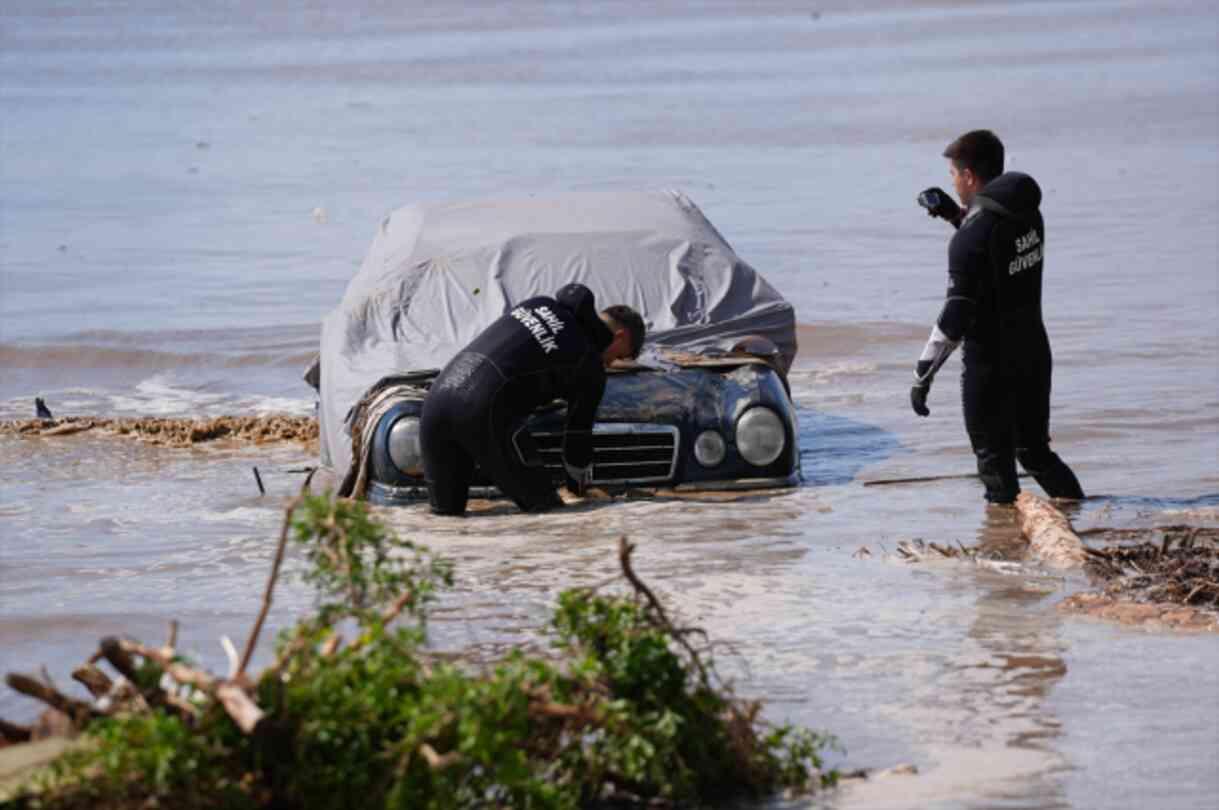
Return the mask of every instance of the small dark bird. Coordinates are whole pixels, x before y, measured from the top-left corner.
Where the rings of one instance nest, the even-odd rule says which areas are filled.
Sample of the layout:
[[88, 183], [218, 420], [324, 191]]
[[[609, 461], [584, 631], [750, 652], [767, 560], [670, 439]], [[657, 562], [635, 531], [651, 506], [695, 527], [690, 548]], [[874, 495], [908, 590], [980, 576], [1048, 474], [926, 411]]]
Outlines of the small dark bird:
[[40, 419], [49, 420], [54, 418], [53, 415], [47, 406], [44, 400], [40, 397], [35, 397], [35, 405], [36, 417]]

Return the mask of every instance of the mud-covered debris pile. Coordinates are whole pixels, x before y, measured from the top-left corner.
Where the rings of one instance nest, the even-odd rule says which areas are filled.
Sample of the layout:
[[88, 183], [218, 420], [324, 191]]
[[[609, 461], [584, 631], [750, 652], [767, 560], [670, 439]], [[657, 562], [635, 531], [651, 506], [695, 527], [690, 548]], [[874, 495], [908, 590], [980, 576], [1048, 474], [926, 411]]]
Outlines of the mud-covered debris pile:
[[1128, 530], [1103, 529], [1084, 533], [1098, 536], [1109, 545], [1086, 549], [1085, 570], [1099, 590], [1070, 596], [1060, 604], [1062, 610], [1131, 625], [1150, 626], [1163, 625], [1179, 629], [1219, 632], [1219, 528], [1183, 527]]
[[152, 444], [173, 447], [187, 447], [220, 440], [240, 444], [259, 444], [289, 441], [312, 444], [318, 440], [317, 421], [312, 417], [280, 415], [224, 416], [205, 419], [150, 417], [129, 417], [111, 418], [77, 417], [0, 421], [0, 436], [45, 437], [65, 436], [92, 431], [106, 434], [131, 436]]
[[[1219, 528], [1184, 527], [1180, 526], [1139, 532], [1145, 539], [1134, 542], [1121, 542], [1098, 549], [1088, 548], [1085, 570], [1094, 582], [1102, 585], [1105, 595], [1137, 601], [1169, 603], [1214, 609], [1219, 609]], [[1147, 536], [1156, 534], [1160, 535], [1158, 543]]]

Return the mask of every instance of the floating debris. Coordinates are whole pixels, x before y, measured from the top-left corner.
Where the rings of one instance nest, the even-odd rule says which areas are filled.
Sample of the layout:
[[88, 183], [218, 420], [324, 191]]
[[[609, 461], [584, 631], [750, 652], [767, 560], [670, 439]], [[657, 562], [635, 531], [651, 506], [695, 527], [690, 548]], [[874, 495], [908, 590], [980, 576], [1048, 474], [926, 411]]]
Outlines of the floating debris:
[[[1077, 533], [1109, 544], [1095, 548], [1079, 543], [1083, 571], [1097, 590], [1074, 594], [1059, 603], [1060, 610], [1130, 625], [1168, 627], [1174, 629], [1219, 632], [1219, 528], [1179, 525], [1148, 528], [1093, 528]], [[978, 547], [942, 545], [917, 538], [898, 542], [895, 554], [907, 563], [922, 563], [948, 559], [972, 562], [976, 566], [1007, 574], [1019, 574], [1028, 570], [1023, 563], [993, 560]], [[1045, 533], [1046, 528], [1078, 538], [1064, 518], [1039, 522], [1032, 534]], [[1048, 559], [1030, 543], [1031, 558], [1044, 564]], [[861, 558], [871, 555], [868, 548], [862, 547], [851, 556]]]
[[967, 547], [959, 543], [956, 547], [943, 545], [933, 542], [926, 542], [919, 538], [899, 541], [896, 551], [904, 559], [911, 562], [921, 561], [933, 553], [942, 558], [977, 560], [979, 556], [978, 549]]
[[275, 442], [294, 441], [310, 445], [318, 440], [318, 427], [315, 418], [281, 414], [254, 416], [223, 416], [206, 419], [149, 417], [127, 417], [113, 418], [77, 417], [0, 421], [0, 436], [15, 436], [31, 438], [59, 437], [91, 431], [105, 434], [131, 436], [156, 446], [185, 447], [220, 440], [237, 443], [261, 444]]
[[1057, 608], [1062, 611], [1133, 626], [1155, 627], [1159, 626], [1179, 630], [1219, 632], [1219, 614], [1206, 609], [1160, 602], [1135, 602], [1125, 597], [1114, 597], [1102, 592], [1086, 592], [1070, 596], [1061, 602]]
[[[916, 539], [899, 541], [896, 548], [896, 553], [904, 562], [917, 563], [951, 560], [968, 563], [975, 567], [1003, 574], [1019, 574], [1027, 572], [1022, 563], [992, 558], [985, 548], [966, 546], [958, 541], [955, 547], [915, 538]], [[862, 557], [857, 551], [855, 556]], [[860, 551], [868, 551], [865, 547]]]
[[872, 780], [881, 779], [893, 776], [910, 776], [919, 774], [917, 766], [913, 764], [905, 763], [883, 769], [871, 769], [863, 768], [840, 774], [838, 779], [839, 783], [848, 783], [854, 781]]
[[1050, 502], [1028, 492], [1022, 492], [1016, 498], [1015, 505], [1021, 532], [1028, 541], [1031, 554], [1043, 563], [1056, 569], [1071, 569], [1080, 567], [1086, 560], [1086, 553], [1082, 542], [1064, 513]]
[[1219, 528], [1173, 526], [1143, 530], [1110, 530], [1115, 536], [1138, 539], [1132, 543], [1128, 539], [1099, 549], [1087, 548], [1084, 570], [1095, 584], [1101, 584], [1103, 595], [1145, 603], [1154, 602], [1205, 608], [1219, 611]]

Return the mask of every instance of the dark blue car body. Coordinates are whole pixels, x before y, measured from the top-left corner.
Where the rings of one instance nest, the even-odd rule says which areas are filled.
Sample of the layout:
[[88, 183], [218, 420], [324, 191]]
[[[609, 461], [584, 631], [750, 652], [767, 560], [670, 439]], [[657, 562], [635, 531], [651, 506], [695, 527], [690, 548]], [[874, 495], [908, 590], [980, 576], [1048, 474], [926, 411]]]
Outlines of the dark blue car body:
[[[610, 373], [594, 429], [593, 484], [611, 491], [642, 487], [684, 490], [752, 489], [791, 486], [799, 481], [799, 453], [795, 412], [783, 377], [773, 366], [744, 356], [700, 361], [697, 365], [634, 370]], [[368, 496], [376, 504], [401, 504], [427, 497], [421, 469], [400, 470], [389, 454], [390, 431], [400, 419], [418, 419], [428, 380], [418, 379], [419, 396], [404, 397], [382, 416], [374, 435]], [[561, 448], [565, 410], [560, 401], [533, 414], [522, 426], [529, 438], [517, 437], [522, 458], [538, 460], [551, 471], [557, 487], [562, 481]], [[784, 429], [783, 449], [773, 461], [759, 466], [744, 459], [735, 440], [738, 421], [753, 408], [771, 409]], [[701, 464], [694, 451], [695, 439], [705, 431], [716, 431], [723, 439], [723, 459], [716, 465]], [[476, 475], [476, 494], [494, 496], [495, 491], [486, 478]]]

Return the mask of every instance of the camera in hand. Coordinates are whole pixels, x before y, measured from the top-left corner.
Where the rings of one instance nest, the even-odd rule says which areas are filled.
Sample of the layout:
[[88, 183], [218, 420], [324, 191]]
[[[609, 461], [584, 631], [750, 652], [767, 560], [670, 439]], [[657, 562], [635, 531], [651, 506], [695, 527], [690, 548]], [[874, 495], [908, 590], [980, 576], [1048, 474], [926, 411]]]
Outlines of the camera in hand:
[[920, 205], [925, 208], [931, 213], [935, 213], [936, 209], [940, 207], [944, 199], [940, 192], [936, 189], [928, 189], [919, 194], [917, 200]]
[[929, 216], [942, 218], [956, 226], [959, 222], [963, 212], [948, 194], [938, 187], [930, 187], [919, 193], [917, 200], [918, 204], [926, 209]]

